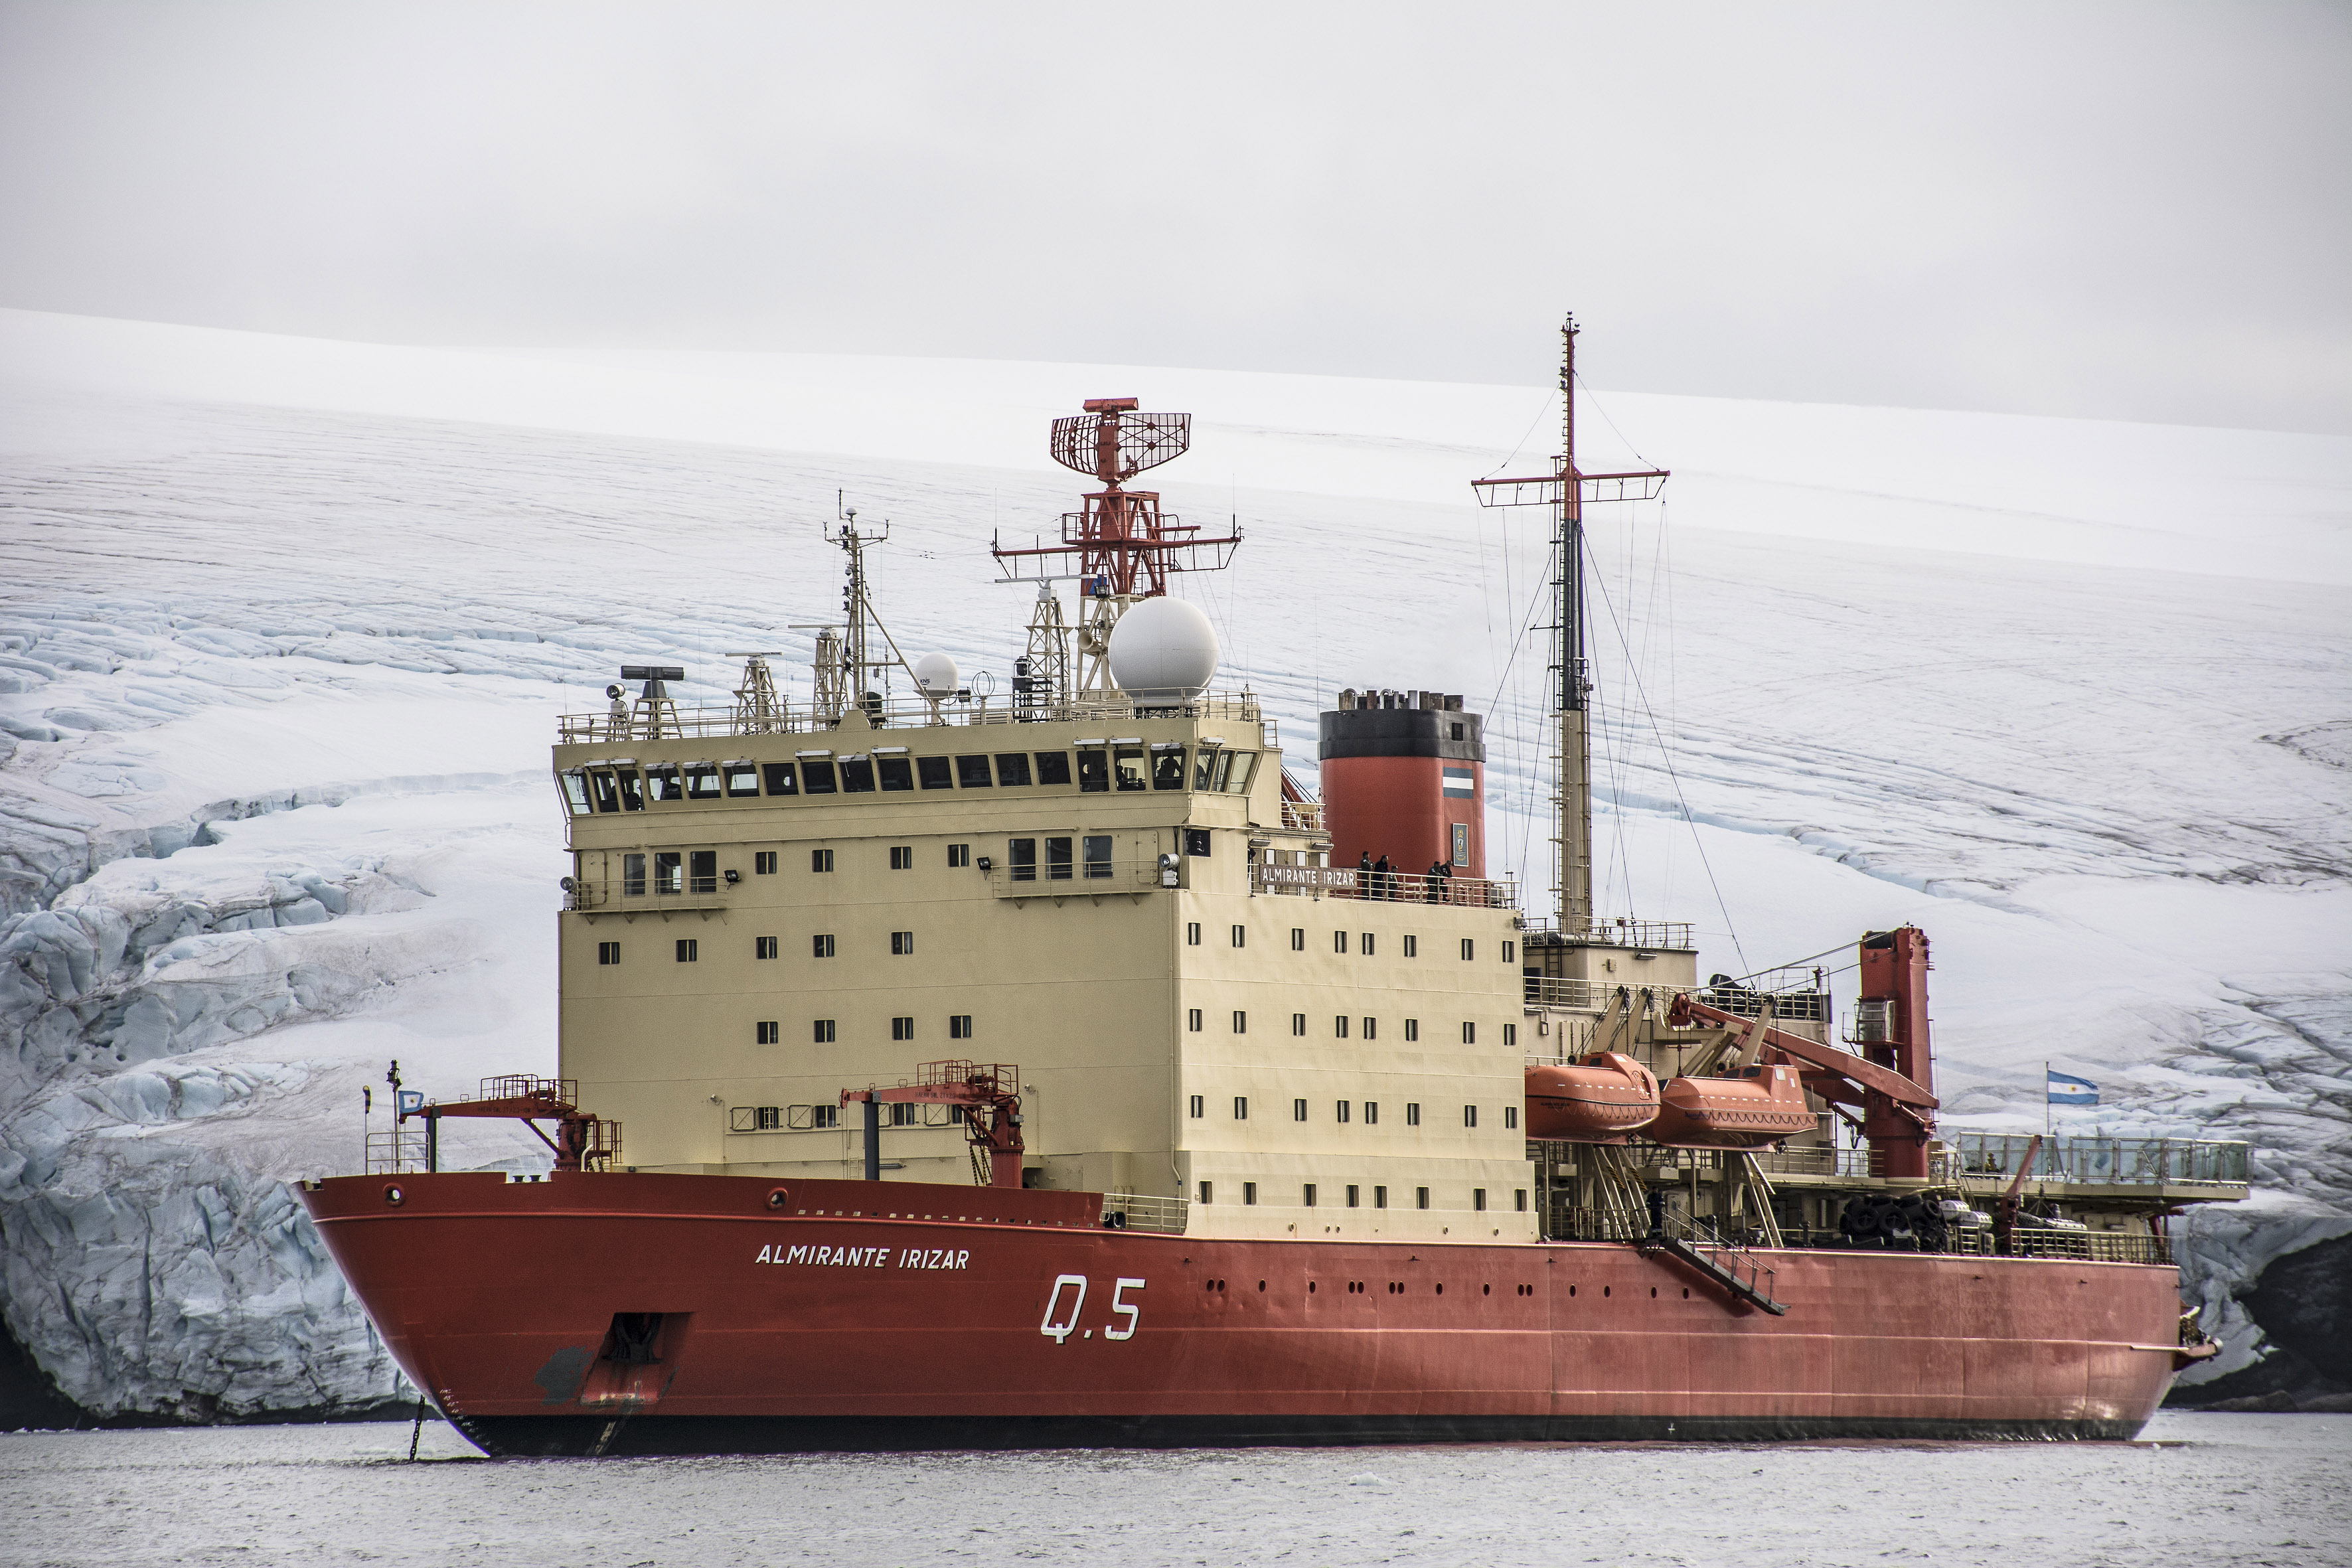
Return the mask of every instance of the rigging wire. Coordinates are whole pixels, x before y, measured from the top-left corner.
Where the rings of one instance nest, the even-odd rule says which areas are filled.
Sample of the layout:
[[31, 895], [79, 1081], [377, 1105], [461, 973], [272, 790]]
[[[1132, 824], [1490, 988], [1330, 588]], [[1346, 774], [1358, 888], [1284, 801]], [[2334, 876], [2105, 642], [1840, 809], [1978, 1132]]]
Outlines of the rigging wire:
[[1513, 461], [1524, 447], [1529, 437], [1549, 413], [1558, 394], [1556, 389], [1547, 395], [1545, 402], [1505, 459], [1481, 478], [1492, 478]]
[[[1660, 729], [1637, 670], [1633, 675], [1633, 685], [1661, 748], [1661, 754], [1686, 824], [1691, 827], [1694, 842], [1738, 958], [1743, 964], [1748, 962], [1726, 902], [1691, 814], [1664, 733]], [[1612, 602], [1606, 590], [1605, 576], [1597, 574], [1594, 580], [1630, 667], [1632, 660], [1630, 645]]]
[[1589, 403], [1637, 460], [1646, 465], [1651, 461], [1638, 450], [1609, 416], [1605, 409], [1580, 372], [1575, 378], [1575, 384], [1582, 390]]

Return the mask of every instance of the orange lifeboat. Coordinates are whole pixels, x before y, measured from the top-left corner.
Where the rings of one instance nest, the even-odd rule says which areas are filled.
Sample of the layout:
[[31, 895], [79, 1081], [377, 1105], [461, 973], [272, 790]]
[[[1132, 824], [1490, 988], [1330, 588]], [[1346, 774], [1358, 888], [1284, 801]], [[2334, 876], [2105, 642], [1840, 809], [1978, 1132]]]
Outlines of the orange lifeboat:
[[1629, 1056], [1611, 1051], [1592, 1053], [1575, 1065], [1536, 1065], [1524, 1069], [1528, 1138], [1588, 1142], [1622, 1142], [1627, 1133], [1649, 1124], [1659, 1112], [1660, 1094], [1656, 1079], [1649, 1070]]
[[1816, 1120], [1807, 1107], [1797, 1068], [1788, 1065], [1748, 1068], [1734, 1078], [1681, 1077], [1669, 1081], [1661, 1092], [1661, 1110], [1645, 1135], [1662, 1146], [1759, 1148], [1814, 1128]]

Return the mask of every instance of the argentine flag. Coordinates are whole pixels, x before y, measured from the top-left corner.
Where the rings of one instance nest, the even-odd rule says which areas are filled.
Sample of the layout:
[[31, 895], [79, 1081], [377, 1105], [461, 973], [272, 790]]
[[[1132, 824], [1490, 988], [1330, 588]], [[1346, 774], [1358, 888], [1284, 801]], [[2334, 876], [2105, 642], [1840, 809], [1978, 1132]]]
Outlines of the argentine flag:
[[2045, 1068], [2047, 1082], [2047, 1101], [2054, 1105], [2095, 1105], [2099, 1103], [2098, 1086], [2088, 1080]]

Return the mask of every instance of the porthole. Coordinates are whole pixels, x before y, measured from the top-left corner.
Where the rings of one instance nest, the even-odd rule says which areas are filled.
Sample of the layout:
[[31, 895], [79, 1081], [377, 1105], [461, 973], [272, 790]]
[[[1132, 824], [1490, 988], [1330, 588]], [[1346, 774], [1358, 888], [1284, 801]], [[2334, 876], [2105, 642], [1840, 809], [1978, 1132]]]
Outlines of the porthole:
[[388, 1205], [397, 1206], [404, 1202], [404, 1193], [401, 1187], [395, 1184], [384, 1187], [384, 1199]]
[[1444, 1284], [1440, 1283], [1435, 1286], [1435, 1293], [1442, 1296], [1444, 1289]]
[[1688, 1288], [1683, 1288], [1681, 1292], [1682, 1298], [1685, 1300], [1689, 1299], [1690, 1292]]
[[1605, 1298], [1611, 1297], [1612, 1291], [1612, 1288], [1605, 1285], [1603, 1292]]
[[1267, 1288], [1267, 1283], [1264, 1280], [1259, 1280], [1257, 1287], [1258, 1290], [1262, 1293], [1265, 1291]]
[[1308, 1287], [1310, 1295], [1316, 1293], [1317, 1288], [1316, 1282], [1310, 1281]]
[[1482, 1295], [1491, 1295], [1491, 1285], [1486, 1285], [1482, 1287]]
[[1658, 1295], [1658, 1291], [1656, 1286], [1650, 1288], [1650, 1295], [1652, 1299], [1656, 1299]]
[[767, 1206], [772, 1210], [781, 1210], [790, 1202], [788, 1189], [778, 1188], [771, 1191], [767, 1198]]
[[1577, 1293], [1577, 1286], [1571, 1285], [1569, 1289], [1568, 1293], [1572, 1299]]

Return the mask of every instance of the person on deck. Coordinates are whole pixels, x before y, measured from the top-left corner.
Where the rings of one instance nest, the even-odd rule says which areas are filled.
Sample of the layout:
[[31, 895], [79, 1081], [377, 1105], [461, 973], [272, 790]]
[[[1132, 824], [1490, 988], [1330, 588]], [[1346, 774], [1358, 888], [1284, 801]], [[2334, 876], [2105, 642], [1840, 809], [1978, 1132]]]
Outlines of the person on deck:
[[1375, 896], [1386, 900], [1394, 897], [1391, 883], [1391, 867], [1388, 857], [1384, 853], [1374, 866], [1374, 878], [1377, 889]]
[[1357, 896], [1365, 900], [1376, 896], [1373, 885], [1373, 867], [1371, 858], [1367, 848], [1360, 858]]
[[1433, 860], [1425, 875], [1425, 901], [1435, 902], [1439, 900], [1441, 884], [1440, 879], [1445, 873], [1443, 861]]

